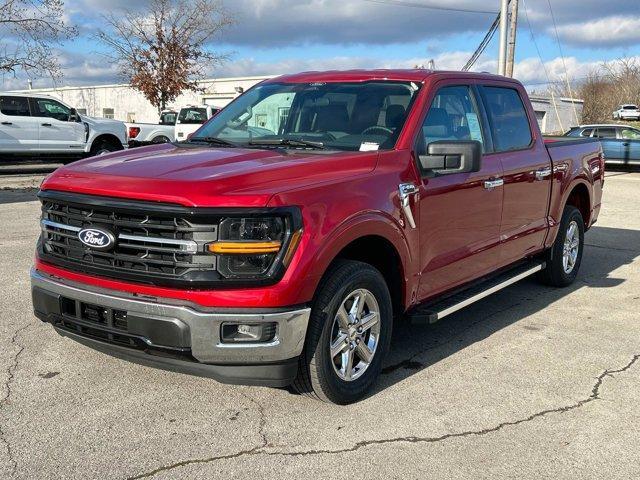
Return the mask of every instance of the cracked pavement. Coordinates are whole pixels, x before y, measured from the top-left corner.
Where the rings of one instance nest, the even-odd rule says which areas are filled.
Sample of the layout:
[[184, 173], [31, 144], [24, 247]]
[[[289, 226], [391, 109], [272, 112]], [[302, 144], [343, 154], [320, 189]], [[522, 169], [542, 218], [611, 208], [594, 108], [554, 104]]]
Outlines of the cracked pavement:
[[432, 326], [395, 325], [391, 354], [373, 396], [347, 408], [324, 404], [275, 389], [227, 386], [214, 381], [145, 368], [103, 355], [59, 336], [31, 314], [28, 273], [38, 228], [38, 206], [31, 193], [0, 192], [0, 262], [4, 287], [0, 312], [0, 478], [30, 479], [241, 478], [321, 478], [346, 474], [358, 478], [638, 478], [640, 474], [640, 317], [640, 173], [615, 173], [607, 178], [603, 211], [597, 225], [587, 234], [585, 255], [578, 281], [568, 289], [556, 290], [527, 279]]

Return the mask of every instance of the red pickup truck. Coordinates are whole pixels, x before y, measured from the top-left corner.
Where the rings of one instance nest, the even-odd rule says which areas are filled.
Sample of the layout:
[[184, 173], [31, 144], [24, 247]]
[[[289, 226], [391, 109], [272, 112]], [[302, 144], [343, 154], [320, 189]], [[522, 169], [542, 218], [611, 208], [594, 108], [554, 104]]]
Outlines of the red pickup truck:
[[304, 73], [270, 79], [250, 89], [200, 128], [188, 141], [151, 146], [80, 161], [59, 169], [45, 180], [40, 190], [42, 231], [31, 276], [34, 313], [65, 336], [109, 354], [159, 368], [207, 376], [229, 383], [293, 387], [298, 391], [323, 400], [343, 404], [358, 400], [372, 388], [389, 348], [394, 317], [432, 323], [531, 274], [559, 288], [574, 281], [581, 262], [584, 234], [598, 217], [604, 180], [604, 161], [599, 141], [588, 139], [544, 143], [525, 89], [517, 81], [487, 74], [417, 70], [378, 70]]

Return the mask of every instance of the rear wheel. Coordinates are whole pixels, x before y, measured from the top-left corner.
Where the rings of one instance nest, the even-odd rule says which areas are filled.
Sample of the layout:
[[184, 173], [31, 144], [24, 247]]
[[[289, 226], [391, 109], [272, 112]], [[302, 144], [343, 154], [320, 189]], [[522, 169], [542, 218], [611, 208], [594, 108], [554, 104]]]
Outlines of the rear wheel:
[[543, 282], [549, 285], [560, 287], [568, 286], [575, 280], [581, 263], [584, 241], [584, 222], [581, 214], [579, 210], [573, 206], [567, 205], [564, 210], [557, 237], [551, 249], [547, 252], [546, 267], [541, 273], [541, 278]]
[[153, 137], [152, 143], [155, 144], [159, 144], [166, 143], [170, 142], [170, 139], [167, 137], [163, 135], [161, 135], [154, 138]]
[[390, 294], [384, 279], [380, 272], [368, 264], [355, 261], [339, 261], [321, 282], [313, 305], [304, 349], [300, 359], [298, 375], [293, 384], [295, 391], [320, 400], [341, 404], [347, 404], [361, 399], [372, 387], [380, 372], [383, 360], [388, 350], [392, 331], [392, 310]]

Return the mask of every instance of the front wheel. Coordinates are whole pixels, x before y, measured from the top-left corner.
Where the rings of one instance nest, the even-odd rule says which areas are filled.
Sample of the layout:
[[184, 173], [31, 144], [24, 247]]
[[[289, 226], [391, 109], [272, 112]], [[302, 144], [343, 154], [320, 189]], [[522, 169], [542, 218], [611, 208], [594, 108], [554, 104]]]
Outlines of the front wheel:
[[98, 156], [117, 151], [123, 148], [119, 145], [115, 144], [115, 143], [105, 139], [102, 139], [95, 141], [91, 148], [90, 152], [90, 156]]
[[546, 260], [546, 268], [541, 273], [541, 278], [543, 282], [549, 285], [559, 287], [564, 287], [570, 285], [576, 279], [581, 262], [584, 244], [584, 232], [585, 228], [583, 218], [579, 210], [573, 206], [567, 205], [564, 209], [557, 236], [553, 245], [547, 253]]
[[362, 398], [371, 389], [381, 370], [383, 360], [388, 350], [392, 331], [392, 307], [390, 295], [384, 279], [380, 272], [369, 264], [346, 260], [337, 263], [322, 280], [313, 305], [304, 349], [300, 357], [299, 370], [293, 386], [298, 392], [323, 401], [344, 404], [352, 403]]

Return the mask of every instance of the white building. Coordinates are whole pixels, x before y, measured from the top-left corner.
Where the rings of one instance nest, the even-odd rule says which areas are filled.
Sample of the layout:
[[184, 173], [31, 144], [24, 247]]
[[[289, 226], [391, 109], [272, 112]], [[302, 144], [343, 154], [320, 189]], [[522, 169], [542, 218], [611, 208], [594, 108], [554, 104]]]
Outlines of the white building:
[[[155, 123], [159, 120], [157, 109], [146, 100], [143, 95], [126, 84], [36, 89], [30, 91], [49, 94], [57, 97], [74, 107], [81, 113], [97, 117], [113, 118], [128, 122]], [[579, 124], [581, 120], [584, 100], [542, 96], [533, 93], [530, 97], [542, 132], [546, 134], [562, 133]], [[185, 105], [210, 104], [219, 107], [223, 107], [245, 90], [272, 76], [245, 77], [212, 79], [203, 80], [198, 84], [202, 90], [198, 92], [184, 92], [170, 107], [179, 107]]]

